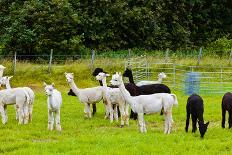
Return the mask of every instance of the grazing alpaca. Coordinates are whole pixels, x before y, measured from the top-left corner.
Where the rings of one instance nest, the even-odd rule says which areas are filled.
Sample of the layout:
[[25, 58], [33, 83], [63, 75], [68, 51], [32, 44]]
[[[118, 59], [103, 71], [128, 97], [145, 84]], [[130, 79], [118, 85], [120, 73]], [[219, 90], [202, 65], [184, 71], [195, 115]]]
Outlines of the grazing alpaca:
[[56, 129], [57, 131], [61, 131], [60, 116], [60, 110], [62, 103], [62, 97], [60, 92], [54, 88], [54, 84], [48, 85], [44, 82], [45, 92], [48, 98], [47, 97], [48, 114], [48, 130], [52, 131], [53, 129], [54, 123], [54, 119], [56, 124]]
[[19, 124], [27, 124], [29, 120], [28, 112], [24, 112], [28, 110], [28, 106], [30, 102], [30, 98], [28, 94], [25, 89], [21, 88], [11, 88], [13, 89], [9, 89], [1, 90], [0, 93], [0, 111], [2, 118], [2, 123], [5, 125], [8, 119], [7, 114], [7, 105], [11, 105], [16, 104], [16, 108], [19, 119]]
[[154, 84], [158, 84], [162, 83], [163, 78], [166, 78], [166, 74], [162, 72], [158, 74], [158, 80], [156, 81], [141, 81], [135, 84], [138, 86], [147, 85]]
[[177, 98], [175, 94], [173, 94], [161, 93], [148, 95], [132, 96], [130, 94], [125, 88], [124, 84], [123, 83], [122, 76], [117, 73], [112, 76], [111, 84], [118, 86], [123, 96], [126, 101], [131, 107], [134, 112], [138, 113], [138, 118], [139, 122], [140, 130], [142, 133], [147, 131], [145, 125], [144, 117], [144, 113], [149, 114], [160, 112], [162, 108], [164, 108], [165, 120], [165, 128], [164, 132], [165, 134], [169, 134], [171, 130], [172, 122], [172, 106], [174, 105], [178, 105]]
[[[168, 93], [170, 94], [171, 92], [168, 86], [167, 86], [163, 84], [155, 84], [139, 86], [136, 86], [133, 79], [132, 70], [128, 68], [127, 67], [123, 74], [124, 77], [128, 77], [129, 78], [129, 82], [134, 85], [133, 86], [133, 87], [138, 90], [140, 96], [141, 95], [146, 95], [158, 93]], [[130, 118], [133, 118], [135, 121], [137, 118], [137, 114], [135, 113], [131, 110]], [[161, 111], [160, 115], [161, 115], [164, 113]]]
[[[105, 98], [109, 101], [111, 102], [107, 104], [110, 104], [115, 105], [115, 104], [119, 106], [119, 109], [122, 116], [121, 119], [121, 127], [125, 126], [124, 125], [124, 121], [126, 121], [127, 126], [129, 123], [128, 112], [129, 106], [125, 101], [125, 100], [122, 95], [119, 89], [120, 88], [113, 88], [107, 87], [106, 81], [106, 77], [110, 75], [102, 72], [100, 72], [96, 77], [97, 80], [102, 81], [103, 87], [105, 92], [104, 93]], [[115, 108], [114, 111], [114, 115], [117, 121], [118, 117], [117, 114], [117, 108]]]
[[[26, 90], [30, 98], [30, 102], [28, 108], [29, 121], [32, 121], [32, 116], [33, 106], [35, 95], [32, 89], [28, 87], [21, 87], [24, 88]], [[0, 83], [1, 85], [5, 85], [6, 87], [6, 89], [11, 89], [10, 80], [13, 76], [5, 76], [0, 79]], [[17, 109], [16, 112], [16, 120], [18, 120], [18, 118]], [[14, 108], [16, 109], [16, 107]]]
[[190, 116], [191, 114], [192, 122], [192, 132], [195, 132], [197, 129], [196, 124], [198, 119], [199, 130], [202, 138], [203, 138], [205, 133], [206, 133], [209, 122], [208, 121], [205, 125], [203, 116], [204, 110], [203, 100], [200, 96], [196, 94], [193, 94], [188, 98], [186, 108], [187, 113], [186, 124], [185, 131], [188, 132], [188, 129]]
[[[83, 89], [78, 88], [74, 82], [74, 74], [72, 73], [65, 73], [66, 79], [70, 86], [73, 91], [79, 99], [82, 104], [83, 102], [85, 106], [84, 111], [86, 117], [90, 118], [92, 117], [91, 115], [90, 104], [95, 104], [101, 101], [102, 100], [104, 91], [102, 86], [95, 87], [91, 88], [87, 88]], [[114, 115], [110, 116], [113, 117], [113, 116]]]
[[225, 123], [226, 111], [228, 111], [229, 115], [229, 121], [228, 119], [229, 126], [229, 130], [232, 126], [232, 93], [230, 92], [226, 92], [228, 93], [225, 93], [222, 99], [222, 106], [221, 104], [222, 112], [222, 128], [225, 128]]

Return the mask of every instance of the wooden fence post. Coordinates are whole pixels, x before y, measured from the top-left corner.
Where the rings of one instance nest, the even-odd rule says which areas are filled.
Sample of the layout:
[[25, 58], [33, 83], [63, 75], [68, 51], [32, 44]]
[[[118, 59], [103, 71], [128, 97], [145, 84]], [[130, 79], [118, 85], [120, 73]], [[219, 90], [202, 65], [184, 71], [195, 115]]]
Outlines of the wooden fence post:
[[92, 48], [91, 53], [91, 72], [93, 72], [94, 66], [95, 52]]
[[53, 53], [53, 49], [51, 49], [49, 62], [48, 71], [50, 73], [51, 73], [51, 69], [52, 61]]
[[197, 65], [201, 64], [200, 63], [200, 61], [202, 57], [202, 47], [201, 47], [199, 52]]
[[165, 53], [165, 62], [166, 64], [169, 60], [169, 49], [168, 47]]
[[15, 52], [13, 60], [13, 73], [15, 76], [16, 72], [16, 66], [17, 56], [17, 52]]
[[232, 58], [232, 48], [230, 53], [229, 60], [229, 65], [230, 65]]

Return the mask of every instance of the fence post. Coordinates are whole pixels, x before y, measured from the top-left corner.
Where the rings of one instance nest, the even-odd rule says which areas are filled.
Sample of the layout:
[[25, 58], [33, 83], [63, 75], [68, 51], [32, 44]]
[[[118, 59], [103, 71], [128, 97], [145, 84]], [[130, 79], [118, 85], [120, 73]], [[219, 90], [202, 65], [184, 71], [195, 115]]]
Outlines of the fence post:
[[169, 60], [169, 49], [168, 47], [165, 53], [165, 62], [166, 64]]
[[173, 87], [175, 90], [176, 86], [176, 65], [177, 64], [173, 63]]
[[53, 53], [53, 49], [51, 49], [50, 56], [48, 69], [49, 73], [51, 73], [51, 69], [52, 61]]
[[230, 65], [232, 57], [232, 48], [230, 53], [229, 60], [229, 65]]
[[13, 73], [15, 76], [16, 72], [16, 66], [17, 56], [17, 52], [15, 52], [13, 60]]
[[94, 66], [95, 52], [92, 48], [91, 53], [91, 72], [93, 72]]
[[200, 63], [200, 61], [202, 57], [202, 47], [201, 47], [199, 52], [197, 65], [201, 64]]

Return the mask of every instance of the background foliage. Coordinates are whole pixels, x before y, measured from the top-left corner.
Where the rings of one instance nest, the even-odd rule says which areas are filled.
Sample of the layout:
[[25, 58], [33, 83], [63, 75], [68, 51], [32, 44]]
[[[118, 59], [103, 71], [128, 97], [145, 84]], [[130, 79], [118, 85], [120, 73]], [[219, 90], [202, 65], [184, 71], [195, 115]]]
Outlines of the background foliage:
[[[229, 51], [232, 45], [231, 41], [232, 33], [232, 1], [228, 0], [213, 0], [209, 1], [201, 0], [163, 0], [123, 0], [93, 0], [89, 1], [81, 0], [65, 0], [61, 1], [57, 0], [50, 1], [38, 0], [0, 0], [0, 47], [3, 48], [2, 53], [7, 54], [11, 53], [15, 51], [22, 54], [41, 54], [48, 53], [52, 48], [56, 54], [76, 54], [83, 52], [87, 49], [94, 49], [103, 51], [112, 50], [121, 50], [130, 48], [134, 48], [146, 50], [162, 50], [168, 48], [172, 50], [188, 50], [204, 46], [210, 49], [217, 47], [213, 52], [218, 54]], [[218, 50], [218, 45], [220, 43], [220, 49]]]

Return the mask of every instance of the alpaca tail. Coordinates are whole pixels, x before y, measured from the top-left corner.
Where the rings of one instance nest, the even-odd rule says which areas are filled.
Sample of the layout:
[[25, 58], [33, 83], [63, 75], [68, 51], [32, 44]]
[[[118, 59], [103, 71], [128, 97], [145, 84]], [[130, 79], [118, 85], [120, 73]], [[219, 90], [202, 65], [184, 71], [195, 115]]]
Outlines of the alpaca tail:
[[29, 94], [25, 89], [24, 91], [26, 100], [25, 102], [28, 106], [30, 104], [31, 100]]
[[177, 97], [175, 94], [169, 94], [173, 97], [174, 101], [173, 105], [178, 106], [178, 102]]

